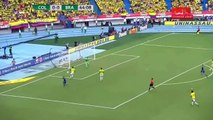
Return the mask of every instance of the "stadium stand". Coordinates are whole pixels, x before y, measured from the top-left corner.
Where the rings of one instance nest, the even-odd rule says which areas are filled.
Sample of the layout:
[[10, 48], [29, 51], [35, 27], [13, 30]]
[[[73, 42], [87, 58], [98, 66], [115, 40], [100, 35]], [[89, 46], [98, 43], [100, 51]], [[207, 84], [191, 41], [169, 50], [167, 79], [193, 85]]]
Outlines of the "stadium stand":
[[201, 0], [173, 0], [172, 2], [172, 6], [175, 7], [190, 7], [192, 12], [198, 12], [203, 10]]
[[121, 0], [104, 0], [106, 1], [100, 0], [96, 0], [96, 2], [101, 11], [101, 13], [105, 15], [108, 14], [117, 14], [122, 13], [120, 14], [126, 13], [127, 13], [127, 12], [124, 7], [124, 2]]
[[3, 20], [2, 16], [3, 18], [3, 14], [1, 13], [3, 13], [3, 9], [2, 10], [1, 8], [3, 8], [3, 2], [1, 1], [0, 0], [0, 22], [4, 21]]
[[209, 0], [208, 3], [208, 10], [213, 10], [213, 1], [211, 0]]
[[[33, 10], [32, 5], [37, 4], [75, 4], [90, 5], [90, 0], [0, 0], [0, 21], [16, 21], [22, 19], [29, 19], [42, 18], [40, 19], [47, 18], [56, 17], [60, 14], [64, 15], [68, 17], [73, 17], [83, 15], [96, 15], [96, 13], [91, 11], [39, 11]], [[202, 4], [204, 5], [202, 0], [172, 0], [166, 3], [166, 0], [151, 0], [153, 1], [147, 0], [129, 0], [131, 5], [130, 9], [132, 12], [130, 13], [156, 13], [158, 12], [163, 13], [167, 11], [167, 4], [168, 4], [172, 3], [172, 7], [185, 7], [187, 6], [191, 8], [192, 12], [199, 12], [203, 10]], [[126, 14], [127, 12], [125, 8], [125, 4], [123, 0], [95, 0], [103, 15], [114, 14]], [[208, 6], [208, 10], [213, 10], [213, 0], [208, 0], [208, 4], [205, 5]]]
[[151, 13], [162, 12], [166, 12], [167, 10], [166, 5], [167, 7], [165, 0], [151, 0], [153, 1], [147, 0], [130, 0], [131, 4], [131, 8], [130, 8], [133, 13], [147, 13], [145, 12]]
[[55, 17], [59, 14], [62, 13], [67, 16], [71, 16], [86, 15], [93, 15], [94, 13], [95, 12], [87, 11], [64, 11], [60, 12], [56, 11], [36, 11], [32, 9], [32, 5], [35, 4], [81, 4], [86, 5], [90, 4], [89, 1], [90, 0], [2, 0], [0, 2], [0, 20], [7, 21], [14, 21], [22, 19], [26, 19], [43, 18], [48, 18]]

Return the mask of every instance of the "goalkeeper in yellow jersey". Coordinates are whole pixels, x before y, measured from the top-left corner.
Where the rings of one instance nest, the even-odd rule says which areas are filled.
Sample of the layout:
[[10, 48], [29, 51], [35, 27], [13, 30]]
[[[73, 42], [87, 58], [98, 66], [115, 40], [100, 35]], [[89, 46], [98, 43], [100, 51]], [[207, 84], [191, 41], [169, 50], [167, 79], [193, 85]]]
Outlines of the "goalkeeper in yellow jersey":
[[70, 69], [70, 78], [73, 78], [74, 77], [75, 69], [73, 65]]
[[197, 104], [195, 105], [199, 105], [196, 100], [196, 95], [194, 91], [192, 89], [191, 91], [192, 103], [192, 105]]
[[100, 81], [102, 81], [104, 77], [104, 69], [102, 67], [99, 71], [100, 77]]

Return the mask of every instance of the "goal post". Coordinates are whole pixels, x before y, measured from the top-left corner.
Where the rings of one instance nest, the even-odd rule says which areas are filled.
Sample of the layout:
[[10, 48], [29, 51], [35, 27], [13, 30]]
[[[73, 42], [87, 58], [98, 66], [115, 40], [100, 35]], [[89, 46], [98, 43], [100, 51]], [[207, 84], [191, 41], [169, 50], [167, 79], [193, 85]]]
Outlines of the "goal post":
[[57, 51], [57, 52], [52, 48], [51, 48], [49, 53], [50, 57], [51, 57], [55, 55], [59, 56], [56, 58], [52, 58], [51, 61], [52, 65], [57, 68], [68, 68], [70, 59], [68, 53], [68, 51], [66, 50]]
[[[71, 65], [73, 61], [80, 60], [86, 60], [84, 59], [91, 60], [96, 60], [96, 56], [97, 50], [96, 52], [96, 47], [107, 42], [110, 42], [114, 40], [115, 38], [115, 36], [108, 36], [110, 37], [100, 39], [95, 41], [89, 42], [90, 43], [79, 44], [79, 45], [75, 47], [71, 47], [67, 46], [66, 50], [64, 50], [57, 53], [61, 55], [55, 59], [52, 59], [51, 61], [55, 67], [71, 68], [72, 65]], [[51, 48], [50, 53], [53, 51]]]
[[[58, 51], [56, 52], [52, 47], [50, 50], [49, 55], [52, 56], [53, 54], [57, 54], [58, 57], [56, 58], [51, 59], [51, 64], [52, 62], [53, 67], [60, 68], [65, 68], [70, 69], [72, 66], [72, 64], [74, 61], [81, 60], [84, 62], [84, 60], [88, 59], [89, 60], [95, 60], [96, 58], [96, 53], [95, 46], [93, 46], [93, 48], [84, 49], [80, 49], [76, 51], [75, 48], [71, 48], [71, 46], [69, 49], [65, 50]], [[92, 55], [88, 55], [88, 53], [92, 53]]]

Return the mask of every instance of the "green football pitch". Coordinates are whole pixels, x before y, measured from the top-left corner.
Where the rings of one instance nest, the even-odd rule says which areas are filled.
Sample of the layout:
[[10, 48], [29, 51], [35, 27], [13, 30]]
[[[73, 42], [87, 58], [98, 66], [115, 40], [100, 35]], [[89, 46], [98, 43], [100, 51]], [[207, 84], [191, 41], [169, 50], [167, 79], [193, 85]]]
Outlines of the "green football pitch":
[[[96, 55], [96, 60], [90, 60], [88, 69], [82, 60], [71, 64], [76, 67], [76, 72], [74, 78], [68, 80], [68, 85], [63, 87], [62, 75], [68, 77], [67, 69], [59, 68], [55, 68], [39, 74], [35, 75], [35, 79], [29, 82], [12, 85], [0, 86], [0, 119], [3, 120], [209, 120], [213, 119], [213, 114], [211, 114], [213, 106], [213, 81], [211, 63], [213, 56], [213, 34], [207, 33], [203, 33], [199, 35], [192, 33], [161, 33], [157, 34], [136, 34], [126, 36], [106, 45], [98, 47], [97, 49], [105, 49], [106, 51]], [[196, 96], [199, 106], [191, 105], [190, 89], [192, 89], [196, 92]], [[104, 80], [100, 82], [98, 72], [101, 66], [105, 69]], [[156, 88], [148, 92], [149, 83], [153, 76]], [[73, 42], [74, 38], [61, 39], [57, 45], [62, 45], [68, 41]], [[200, 72], [202, 64], [205, 66], [207, 77], [201, 75]], [[36, 44], [54, 44], [53, 40], [42, 42], [33, 42]], [[90, 38], [85, 37], [77, 39], [85, 39], [85, 41], [90, 41]]]

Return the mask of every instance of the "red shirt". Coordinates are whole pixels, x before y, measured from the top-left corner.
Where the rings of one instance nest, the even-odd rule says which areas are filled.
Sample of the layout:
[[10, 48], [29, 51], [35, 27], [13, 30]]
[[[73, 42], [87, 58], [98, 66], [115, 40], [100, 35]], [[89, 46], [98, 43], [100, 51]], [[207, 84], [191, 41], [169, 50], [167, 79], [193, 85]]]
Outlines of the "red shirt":
[[154, 80], [152, 80], [151, 79], [150, 84], [154, 84]]

